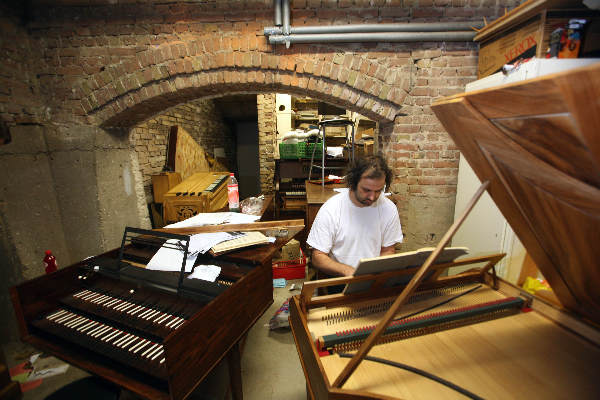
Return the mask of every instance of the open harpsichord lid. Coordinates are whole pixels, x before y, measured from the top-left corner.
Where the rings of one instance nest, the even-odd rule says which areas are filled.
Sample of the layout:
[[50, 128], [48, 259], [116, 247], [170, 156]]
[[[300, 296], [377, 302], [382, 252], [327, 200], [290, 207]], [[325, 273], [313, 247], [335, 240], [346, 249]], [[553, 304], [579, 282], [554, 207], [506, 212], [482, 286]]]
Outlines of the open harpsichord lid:
[[436, 101], [431, 107], [481, 181], [490, 180], [489, 193], [529, 253], [563, 305], [582, 316], [600, 325], [600, 101], [600, 62], [591, 66], [521, 82], [453, 96]]

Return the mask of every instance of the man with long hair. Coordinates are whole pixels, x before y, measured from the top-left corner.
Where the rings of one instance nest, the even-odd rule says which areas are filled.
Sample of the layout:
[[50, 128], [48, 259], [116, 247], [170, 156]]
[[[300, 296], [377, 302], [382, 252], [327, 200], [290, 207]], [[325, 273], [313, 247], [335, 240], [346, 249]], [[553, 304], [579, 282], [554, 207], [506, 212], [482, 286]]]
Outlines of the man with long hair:
[[382, 156], [370, 156], [358, 160], [352, 165], [346, 176], [348, 191], [336, 195], [327, 200], [319, 210], [307, 239], [307, 244], [313, 248], [311, 261], [314, 266], [328, 276], [352, 276], [360, 259], [395, 253], [395, 244], [403, 241], [403, 236], [397, 208], [392, 201], [381, 194], [391, 185], [392, 172]]

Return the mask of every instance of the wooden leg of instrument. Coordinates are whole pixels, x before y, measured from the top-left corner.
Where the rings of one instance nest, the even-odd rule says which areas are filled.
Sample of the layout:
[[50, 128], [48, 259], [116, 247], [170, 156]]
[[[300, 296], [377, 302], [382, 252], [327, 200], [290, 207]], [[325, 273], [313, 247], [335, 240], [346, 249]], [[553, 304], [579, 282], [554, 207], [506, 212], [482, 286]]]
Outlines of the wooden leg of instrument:
[[233, 400], [242, 400], [243, 398], [242, 384], [241, 367], [241, 354], [239, 345], [239, 341], [230, 350], [227, 355], [231, 391]]
[[306, 392], [307, 400], [314, 400], [309, 386], [307, 382], [306, 387]]

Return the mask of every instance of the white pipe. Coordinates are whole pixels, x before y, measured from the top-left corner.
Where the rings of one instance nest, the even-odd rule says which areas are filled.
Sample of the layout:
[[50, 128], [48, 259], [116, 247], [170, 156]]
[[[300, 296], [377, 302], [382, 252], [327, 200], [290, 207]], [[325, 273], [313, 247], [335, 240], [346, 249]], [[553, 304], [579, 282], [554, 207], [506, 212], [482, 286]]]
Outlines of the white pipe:
[[278, 27], [281, 27], [282, 23], [282, 0], [273, 0], [274, 14], [274, 25]]
[[[290, 34], [313, 34], [336, 33], [357, 33], [394, 32], [437, 32], [460, 31], [466, 31], [482, 27], [482, 23], [464, 22], [440, 22], [438, 23], [404, 23], [382, 24], [358, 24], [340, 25], [318, 26], [310, 26], [290, 27]], [[284, 34], [282, 28], [278, 27], [268, 27], [264, 28], [264, 35], [279, 35]]]
[[290, 31], [290, 7], [289, 0], [282, 0], [282, 19], [283, 23], [282, 32], [285, 35], [289, 35]]
[[291, 35], [273, 35], [269, 36], [269, 43], [274, 44], [303, 43], [335, 43], [344, 42], [349, 43], [372, 42], [423, 42], [428, 41], [432, 42], [443, 41], [472, 41], [477, 32], [474, 31], [456, 32], [403, 32], [381, 33], [352, 33], [330, 34], [313, 34]]

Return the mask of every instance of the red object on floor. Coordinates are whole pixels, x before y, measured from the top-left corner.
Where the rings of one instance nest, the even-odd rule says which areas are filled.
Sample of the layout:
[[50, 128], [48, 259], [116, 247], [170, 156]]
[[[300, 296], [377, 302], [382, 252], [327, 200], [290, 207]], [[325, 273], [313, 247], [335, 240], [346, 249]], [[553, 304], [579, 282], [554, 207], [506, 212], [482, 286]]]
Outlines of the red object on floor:
[[301, 258], [295, 260], [283, 261], [277, 262], [272, 264], [273, 275], [273, 279], [281, 278], [290, 279], [304, 279], [306, 276], [305, 270], [306, 264], [306, 258], [304, 254], [300, 248]]

